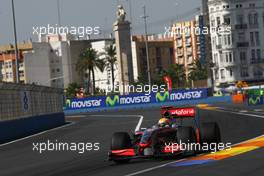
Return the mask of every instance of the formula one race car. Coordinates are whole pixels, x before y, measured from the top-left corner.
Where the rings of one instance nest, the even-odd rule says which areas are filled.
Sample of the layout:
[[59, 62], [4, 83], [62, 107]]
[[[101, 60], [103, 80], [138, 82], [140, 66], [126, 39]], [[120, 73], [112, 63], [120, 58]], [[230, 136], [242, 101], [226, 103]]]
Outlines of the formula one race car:
[[[197, 146], [205, 143], [209, 145], [213, 143], [218, 144], [221, 140], [220, 130], [218, 124], [215, 122], [204, 123], [200, 124], [198, 109], [196, 107], [180, 108], [166, 106], [161, 108], [161, 118], [159, 121], [159, 123], [150, 128], [140, 128], [141, 124], [136, 125], [138, 127], [132, 135], [130, 135], [126, 132], [117, 132], [112, 135], [111, 148], [110, 152], [108, 154], [108, 159], [117, 163], [124, 163], [128, 162], [132, 159], [141, 158], [155, 158], [176, 156], [180, 155], [185, 156], [193, 155], [201, 152], [200, 148], [198, 149], [189, 147], [192, 145], [197, 147]], [[181, 146], [185, 145], [185, 147]]]

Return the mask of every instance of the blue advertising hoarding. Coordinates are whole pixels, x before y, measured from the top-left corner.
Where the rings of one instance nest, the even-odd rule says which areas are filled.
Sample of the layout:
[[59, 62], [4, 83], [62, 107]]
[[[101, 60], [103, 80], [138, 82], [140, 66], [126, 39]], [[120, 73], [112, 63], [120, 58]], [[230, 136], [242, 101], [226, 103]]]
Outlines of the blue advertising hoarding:
[[135, 93], [127, 95], [122, 95], [102, 96], [98, 96], [80, 99], [67, 99], [66, 102], [66, 110], [82, 109], [97, 108], [101, 108], [123, 106], [135, 105], [146, 104], [162, 103], [167, 102], [173, 102], [185, 100], [194, 100], [198, 99], [207, 98], [207, 89], [191, 89], [189, 90], [175, 90], [163, 92], [159, 92], [155, 93], [153, 92], [149, 94], [141, 93]]

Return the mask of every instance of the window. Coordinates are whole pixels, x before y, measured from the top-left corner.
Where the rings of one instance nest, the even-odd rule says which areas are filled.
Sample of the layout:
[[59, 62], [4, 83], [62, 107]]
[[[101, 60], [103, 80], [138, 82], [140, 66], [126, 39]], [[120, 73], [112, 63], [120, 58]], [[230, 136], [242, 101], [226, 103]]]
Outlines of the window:
[[231, 45], [231, 35], [229, 33], [227, 36], [227, 41], [228, 45]]
[[241, 77], [248, 77], [249, 76], [248, 72], [248, 68], [241, 68]]
[[260, 46], [260, 37], [259, 39], [260, 35], [259, 37], [259, 32], [255, 32], [256, 46]]
[[258, 13], [255, 13], [254, 16], [254, 20], [253, 21], [255, 25], [258, 25]]
[[240, 52], [240, 60], [241, 64], [246, 65], [247, 63], [247, 61], [246, 52], [242, 51], [244, 52]]
[[227, 36], [227, 35], [222, 36], [224, 37], [224, 45], [228, 45]]
[[254, 3], [250, 3], [249, 6], [250, 7], [255, 7], [255, 4]]
[[225, 79], [225, 70], [223, 69], [220, 70], [221, 79]]
[[218, 64], [218, 54], [216, 52], [214, 55], [214, 63], [217, 64]]
[[231, 78], [233, 75], [233, 70], [231, 69], [229, 69], [229, 74]]
[[229, 54], [229, 62], [233, 62], [233, 56], [231, 52]]
[[249, 14], [248, 17], [249, 24], [252, 25], [253, 23], [253, 14]]
[[226, 52], [225, 55], [226, 60], [227, 64], [228, 62], [232, 63], [233, 61], [233, 56], [231, 52]]
[[231, 24], [231, 20], [230, 17], [224, 17], [224, 24], [226, 25], [230, 25]]
[[263, 24], [264, 26], [264, 13], [263, 11], [262, 18]]
[[216, 22], [214, 18], [212, 21], [211, 19], [211, 27], [215, 27], [215, 22]]
[[252, 62], [255, 62], [256, 57], [256, 53], [254, 49], [252, 49], [251, 52], [251, 58]]
[[258, 13], [250, 13], [248, 16], [249, 25], [254, 27], [255, 26], [259, 25], [258, 24]]
[[250, 32], [250, 38], [251, 46], [255, 46], [254, 33], [252, 32]]
[[218, 70], [215, 70], [215, 79], [219, 79], [219, 75]]
[[261, 68], [259, 67], [255, 67], [254, 66], [253, 71], [254, 76], [263, 76], [263, 73]]
[[242, 4], [238, 4], [237, 3], [236, 8], [242, 8], [243, 7]]
[[221, 22], [221, 21], [220, 17], [218, 17], [216, 18], [217, 22], [217, 26], [220, 26]]
[[220, 54], [220, 63], [221, 63], [225, 62], [223, 60], [224, 55], [222, 54]]
[[244, 24], [244, 15], [242, 14], [238, 15], [237, 16], [237, 24]]
[[223, 36], [219, 35], [218, 40], [218, 45], [222, 45], [222, 37]]
[[239, 32], [238, 35], [238, 41], [241, 42], [245, 41], [245, 33], [243, 32]]
[[259, 49], [258, 48], [256, 54], [257, 52], [257, 60], [261, 60], [261, 50]]

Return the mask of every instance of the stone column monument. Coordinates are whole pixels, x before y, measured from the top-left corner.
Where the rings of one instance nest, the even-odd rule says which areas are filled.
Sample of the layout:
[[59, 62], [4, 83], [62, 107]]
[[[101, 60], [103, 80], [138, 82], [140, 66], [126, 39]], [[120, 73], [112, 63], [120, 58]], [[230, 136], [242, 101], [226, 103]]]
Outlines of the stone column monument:
[[113, 25], [113, 30], [115, 34], [116, 51], [117, 55], [118, 70], [119, 88], [120, 93], [125, 94], [123, 93], [128, 93], [125, 87], [133, 82], [133, 69], [132, 58], [131, 43], [130, 22], [125, 20], [126, 14], [126, 13], [122, 5], [118, 6], [117, 16], [117, 20]]

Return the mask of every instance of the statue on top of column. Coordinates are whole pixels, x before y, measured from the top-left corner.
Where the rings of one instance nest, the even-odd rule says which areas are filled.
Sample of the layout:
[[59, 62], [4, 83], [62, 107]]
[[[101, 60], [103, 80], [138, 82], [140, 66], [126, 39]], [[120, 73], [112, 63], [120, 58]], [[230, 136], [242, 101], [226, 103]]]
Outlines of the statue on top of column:
[[119, 5], [118, 7], [117, 14], [117, 18], [118, 22], [124, 22], [126, 17], [126, 13], [122, 5]]

